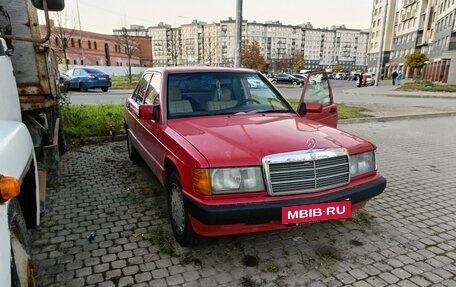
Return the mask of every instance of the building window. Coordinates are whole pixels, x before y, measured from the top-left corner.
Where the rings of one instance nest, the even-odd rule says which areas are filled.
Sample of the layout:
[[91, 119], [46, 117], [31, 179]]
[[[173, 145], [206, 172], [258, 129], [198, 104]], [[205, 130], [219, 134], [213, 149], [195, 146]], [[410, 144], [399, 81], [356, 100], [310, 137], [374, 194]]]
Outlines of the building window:
[[96, 63], [97, 67], [99, 65], [99, 61], [97, 59]]
[[88, 49], [91, 49], [91, 41], [88, 41]]
[[75, 45], [74, 40], [75, 39], [71, 38], [71, 47], [74, 47]]
[[77, 64], [77, 60], [73, 60], [73, 64], [76, 65]]
[[82, 48], [82, 42], [80, 38], [78, 41], [78, 47], [81, 48]]
[[94, 49], [97, 50], [97, 44], [94, 40]]
[[55, 45], [58, 46], [59, 46], [59, 41], [58, 37], [55, 37]]
[[84, 65], [84, 62], [81, 58], [80, 63], [82, 65]]

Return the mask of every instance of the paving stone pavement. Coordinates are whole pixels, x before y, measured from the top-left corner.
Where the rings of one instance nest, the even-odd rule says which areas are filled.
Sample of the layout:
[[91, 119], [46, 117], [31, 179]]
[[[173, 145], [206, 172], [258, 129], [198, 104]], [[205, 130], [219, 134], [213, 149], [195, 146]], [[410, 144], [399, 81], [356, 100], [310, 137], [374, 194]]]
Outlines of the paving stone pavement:
[[[454, 177], [456, 173], [456, 134], [454, 130], [455, 117], [445, 118], [343, 125], [339, 127], [372, 140], [378, 145], [378, 167], [388, 180], [388, 187], [384, 193], [370, 202], [364, 210], [355, 214], [352, 219], [307, 225], [283, 231], [200, 240], [194, 248], [181, 248], [173, 239], [167, 217], [166, 196], [145, 164], [136, 164], [128, 161], [125, 141], [83, 146], [66, 154], [62, 159], [62, 178], [48, 187], [46, 209], [42, 222], [43, 231], [34, 233], [33, 255], [38, 267], [40, 286], [272, 286], [456, 286], [456, 190]], [[91, 243], [87, 237], [93, 232], [97, 234]]]

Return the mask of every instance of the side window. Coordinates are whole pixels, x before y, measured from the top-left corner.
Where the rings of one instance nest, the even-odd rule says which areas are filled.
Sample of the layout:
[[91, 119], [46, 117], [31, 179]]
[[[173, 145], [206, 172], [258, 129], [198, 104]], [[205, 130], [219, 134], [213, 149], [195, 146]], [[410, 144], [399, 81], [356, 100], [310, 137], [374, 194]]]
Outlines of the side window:
[[306, 88], [304, 101], [307, 102], [319, 103], [326, 106], [331, 104], [330, 93], [327, 78], [322, 74], [316, 74], [310, 76], [308, 84]]
[[81, 74], [81, 70], [79, 69], [75, 69], [73, 75], [76, 76], [80, 76]]
[[152, 76], [152, 74], [148, 73], [149, 74], [144, 74], [137, 86], [132, 96], [132, 98], [135, 102], [139, 104], [143, 103], [147, 90], [148, 85], [150, 80]]
[[160, 103], [159, 99], [159, 95], [161, 88], [161, 75], [159, 74], [154, 74], [150, 82], [149, 87], [146, 94], [145, 103], [148, 104], [159, 105]]

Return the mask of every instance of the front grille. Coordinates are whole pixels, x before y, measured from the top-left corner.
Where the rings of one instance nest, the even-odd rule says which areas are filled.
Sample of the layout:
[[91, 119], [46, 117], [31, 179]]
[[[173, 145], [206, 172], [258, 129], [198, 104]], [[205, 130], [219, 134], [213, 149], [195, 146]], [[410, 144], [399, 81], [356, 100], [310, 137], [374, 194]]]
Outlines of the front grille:
[[321, 150], [304, 151], [267, 156], [263, 160], [263, 166], [265, 171], [269, 195], [278, 195], [302, 193], [310, 193], [342, 185], [348, 183], [350, 178], [349, 157], [345, 149], [327, 149]]

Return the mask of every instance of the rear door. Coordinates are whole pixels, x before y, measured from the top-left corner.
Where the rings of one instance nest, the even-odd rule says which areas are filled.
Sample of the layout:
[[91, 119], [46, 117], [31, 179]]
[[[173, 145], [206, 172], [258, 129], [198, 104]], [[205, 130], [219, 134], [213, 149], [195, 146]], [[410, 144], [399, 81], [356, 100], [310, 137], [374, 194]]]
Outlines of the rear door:
[[133, 145], [139, 150], [139, 140], [140, 136], [138, 133], [138, 125], [139, 105], [143, 103], [147, 93], [147, 91], [152, 74], [147, 72], [142, 76], [133, 93], [130, 97], [126, 99], [125, 106], [125, 122], [127, 131], [130, 139]]
[[300, 102], [321, 104], [322, 108], [321, 112], [308, 112], [303, 116], [309, 119], [317, 121], [329, 126], [333, 127], [337, 127], [338, 117], [337, 107], [334, 101], [333, 95], [329, 79], [327, 73], [323, 71], [319, 72], [313, 72], [309, 74], [307, 78], [301, 95]]

